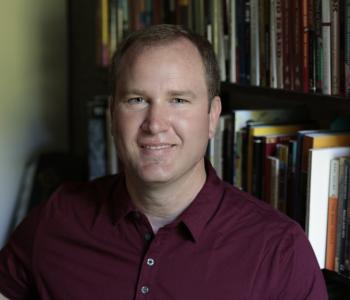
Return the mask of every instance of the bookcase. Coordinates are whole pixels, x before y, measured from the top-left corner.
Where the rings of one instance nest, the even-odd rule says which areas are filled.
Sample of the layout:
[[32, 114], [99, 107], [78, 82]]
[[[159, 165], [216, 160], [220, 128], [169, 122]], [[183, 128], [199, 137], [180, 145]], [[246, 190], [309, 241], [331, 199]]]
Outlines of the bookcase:
[[[98, 54], [96, 43], [98, 37], [96, 32], [97, 12], [100, 8], [100, 0], [91, 1], [88, 6], [83, 0], [67, 1], [69, 23], [69, 64], [70, 68], [69, 77], [70, 129], [70, 149], [72, 153], [86, 162], [85, 166], [87, 170], [87, 123], [88, 116], [86, 103], [97, 95], [108, 94], [109, 90], [108, 76], [109, 68], [101, 66], [96, 63]], [[350, 99], [343, 96], [332, 96], [319, 93], [307, 93], [299, 91], [293, 91], [270, 87], [252, 86], [246, 82], [242, 84], [223, 82], [222, 86], [223, 112], [229, 112], [235, 109], [261, 109], [302, 107], [309, 112], [311, 119], [326, 123], [330, 120], [340, 116], [350, 116]], [[350, 279], [324, 269], [324, 274], [331, 299], [347, 299], [350, 295]], [[178, 1], [187, 4], [190, 1]]]

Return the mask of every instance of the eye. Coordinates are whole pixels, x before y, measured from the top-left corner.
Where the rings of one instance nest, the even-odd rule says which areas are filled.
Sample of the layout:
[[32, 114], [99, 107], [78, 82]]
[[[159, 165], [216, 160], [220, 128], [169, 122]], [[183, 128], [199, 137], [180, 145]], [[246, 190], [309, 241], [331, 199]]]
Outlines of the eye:
[[179, 104], [184, 104], [189, 102], [190, 101], [180, 98], [174, 98], [173, 100], [172, 98], [172, 103]]
[[144, 98], [140, 97], [134, 97], [136, 98], [131, 98], [127, 100], [127, 103], [131, 105], [138, 104], [143, 104], [147, 101]]

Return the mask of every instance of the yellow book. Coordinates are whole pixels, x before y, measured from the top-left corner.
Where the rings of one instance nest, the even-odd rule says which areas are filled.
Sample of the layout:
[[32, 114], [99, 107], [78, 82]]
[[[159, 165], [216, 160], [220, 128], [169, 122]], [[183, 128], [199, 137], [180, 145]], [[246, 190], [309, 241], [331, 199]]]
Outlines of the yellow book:
[[322, 133], [318, 133], [306, 134], [303, 139], [302, 156], [302, 163], [301, 167], [302, 171], [307, 172], [308, 167], [309, 151], [311, 149], [327, 148], [332, 147], [337, 147], [350, 146], [350, 132], [324, 132]]
[[312, 125], [303, 123], [301, 124], [292, 124], [270, 125], [265, 124], [263, 125], [253, 125], [248, 128], [248, 139], [247, 144], [248, 142], [247, 165], [247, 191], [252, 194], [252, 185], [253, 163], [253, 140], [255, 136], [267, 135], [282, 134], [296, 134], [298, 130], [308, 129]]
[[109, 43], [110, 39], [109, 32], [109, 1], [107, 0], [101, 0], [101, 22], [102, 52], [102, 65], [105, 66], [109, 64]]

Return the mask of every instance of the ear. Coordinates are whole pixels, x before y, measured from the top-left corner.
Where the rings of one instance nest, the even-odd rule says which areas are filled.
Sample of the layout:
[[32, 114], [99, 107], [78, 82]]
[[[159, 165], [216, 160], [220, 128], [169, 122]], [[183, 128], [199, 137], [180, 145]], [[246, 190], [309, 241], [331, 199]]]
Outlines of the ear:
[[209, 138], [211, 139], [215, 134], [216, 129], [220, 115], [221, 111], [221, 100], [219, 96], [215, 96], [211, 101], [210, 105], [209, 116]]

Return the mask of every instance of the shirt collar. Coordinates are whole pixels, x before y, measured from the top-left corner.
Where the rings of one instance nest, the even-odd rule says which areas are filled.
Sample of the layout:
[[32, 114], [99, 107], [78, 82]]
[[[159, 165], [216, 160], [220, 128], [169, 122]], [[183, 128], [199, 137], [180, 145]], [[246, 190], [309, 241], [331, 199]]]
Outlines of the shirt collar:
[[[192, 238], [196, 242], [199, 238], [201, 233], [214, 214], [221, 200], [224, 191], [222, 182], [218, 177], [214, 169], [208, 160], [205, 160], [205, 166], [207, 177], [204, 185], [190, 205], [185, 210], [170, 226], [178, 225], [179, 223], [183, 223], [188, 230]], [[119, 174], [120, 178], [117, 181], [117, 185], [114, 191], [113, 199], [111, 202], [112, 207], [111, 209], [112, 215], [111, 215], [113, 224], [116, 225], [119, 221], [130, 213], [133, 213], [137, 211], [135, 207], [132, 203], [131, 199], [126, 187], [124, 174]]]
[[193, 239], [196, 242], [199, 238], [206, 225], [214, 215], [221, 201], [222, 196], [224, 191], [223, 187], [222, 182], [217, 175], [214, 169], [208, 160], [205, 160], [205, 167], [207, 175], [206, 181], [203, 187], [189, 206], [179, 217], [179, 220], [184, 223], [184, 224], [190, 232]]

